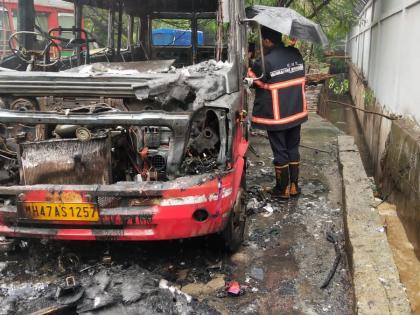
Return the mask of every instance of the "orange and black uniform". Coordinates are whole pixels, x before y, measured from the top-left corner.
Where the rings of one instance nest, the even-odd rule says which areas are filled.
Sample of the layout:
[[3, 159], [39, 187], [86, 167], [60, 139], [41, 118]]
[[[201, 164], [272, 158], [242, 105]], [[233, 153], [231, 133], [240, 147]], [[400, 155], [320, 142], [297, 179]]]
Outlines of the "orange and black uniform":
[[[254, 81], [254, 86], [256, 89], [256, 94], [252, 117], [252, 126], [256, 128], [267, 130], [268, 135], [274, 156], [274, 164], [281, 165], [299, 161], [300, 125], [307, 120], [308, 115], [305, 94], [305, 70], [303, 58], [297, 48], [291, 47], [286, 47], [281, 44], [273, 47], [265, 56], [265, 73], [261, 79]], [[256, 78], [260, 77], [262, 73], [261, 61], [256, 61], [250, 70], [248, 76]]]

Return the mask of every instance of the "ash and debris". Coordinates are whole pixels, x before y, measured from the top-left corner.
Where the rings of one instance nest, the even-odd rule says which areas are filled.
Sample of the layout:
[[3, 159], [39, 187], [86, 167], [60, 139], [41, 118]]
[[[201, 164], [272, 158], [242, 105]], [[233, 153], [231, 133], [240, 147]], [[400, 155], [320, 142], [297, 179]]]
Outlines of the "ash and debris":
[[[337, 255], [335, 246], [325, 238], [329, 232], [338, 240], [337, 247], [342, 252], [344, 244], [341, 197], [341, 180], [339, 176], [335, 142], [338, 130], [318, 116], [311, 114], [310, 121], [304, 125], [302, 143], [331, 153], [301, 147], [301, 197], [287, 201], [272, 200], [264, 190], [274, 184], [271, 160], [271, 152], [267, 138], [257, 132], [250, 138], [254, 153], [248, 152], [247, 199], [248, 230], [246, 241], [237, 253], [230, 255], [222, 251], [216, 238], [210, 237], [179, 241], [140, 243], [70, 242], [28, 240], [16, 242], [12, 251], [0, 253], [0, 314], [24, 314], [53, 306], [63, 308], [58, 314], [113, 314], [117, 313], [136, 314], [349, 314], [353, 311], [352, 289], [348, 266], [344, 253], [326, 289], [320, 288], [330, 274]], [[236, 280], [240, 286], [239, 295], [228, 294], [226, 290]], [[70, 290], [65, 287], [69, 277], [73, 277], [77, 287]], [[63, 302], [78, 299], [69, 309]]]
[[71, 312], [80, 314], [194, 314], [211, 315], [220, 313], [203, 303], [192, 299], [192, 297], [176, 288], [165, 280], [137, 265], [126, 266], [120, 265], [103, 266], [101, 265], [87, 269], [76, 276], [74, 282], [70, 285], [62, 280], [51, 281], [50, 283], [33, 283], [29, 286], [24, 284], [3, 286], [0, 287], [3, 298], [1, 305], [1, 314], [13, 314], [18, 313], [25, 314], [37, 311], [47, 310], [53, 307], [62, 312]]

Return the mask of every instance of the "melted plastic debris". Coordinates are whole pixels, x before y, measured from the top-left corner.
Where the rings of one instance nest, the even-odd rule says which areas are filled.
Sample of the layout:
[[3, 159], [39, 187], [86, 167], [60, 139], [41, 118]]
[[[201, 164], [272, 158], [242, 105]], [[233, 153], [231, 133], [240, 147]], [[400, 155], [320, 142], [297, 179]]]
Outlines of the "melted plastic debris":
[[[215, 315], [219, 313], [204, 303], [199, 302], [174, 287], [167, 281], [136, 265], [125, 268], [121, 266], [115, 266], [108, 268], [99, 265], [95, 270], [96, 274], [92, 276], [87, 273], [80, 273], [78, 281], [79, 285], [85, 290], [82, 298], [76, 300], [72, 306], [75, 313], [80, 314], [180, 314]], [[62, 306], [56, 295], [57, 290], [61, 287], [61, 283], [56, 282], [48, 285], [43, 283], [31, 285], [26, 284], [22, 287], [4, 286], [0, 288], [3, 298], [0, 298], [0, 306], [3, 314], [22, 313], [31, 312], [48, 307], [55, 307]], [[81, 292], [75, 291], [75, 295]], [[70, 299], [71, 295], [66, 297]]]

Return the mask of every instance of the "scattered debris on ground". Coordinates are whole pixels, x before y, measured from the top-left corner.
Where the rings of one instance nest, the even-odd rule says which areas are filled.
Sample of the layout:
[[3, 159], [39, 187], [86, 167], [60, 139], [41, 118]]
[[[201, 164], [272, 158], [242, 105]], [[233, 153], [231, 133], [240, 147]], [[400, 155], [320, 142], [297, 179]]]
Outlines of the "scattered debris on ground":
[[52, 309], [62, 311], [67, 310], [82, 314], [193, 314], [211, 315], [220, 313], [207, 305], [194, 299], [189, 295], [178, 289], [167, 281], [141, 267], [134, 265], [127, 267], [119, 265], [110, 267], [99, 266], [77, 275], [49, 283], [30, 286], [16, 286], [1, 287], [4, 298], [1, 303], [2, 314], [8, 314], [19, 313], [23, 314], [36, 313], [43, 314]]

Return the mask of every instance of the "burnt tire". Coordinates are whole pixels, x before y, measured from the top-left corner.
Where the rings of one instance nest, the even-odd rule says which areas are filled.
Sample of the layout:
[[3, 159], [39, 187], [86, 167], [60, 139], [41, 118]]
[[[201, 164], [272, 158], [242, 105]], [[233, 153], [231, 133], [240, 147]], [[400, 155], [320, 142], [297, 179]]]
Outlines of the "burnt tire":
[[241, 185], [241, 188], [238, 194], [237, 199], [233, 208], [230, 213], [228, 221], [226, 226], [221, 233], [222, 242], [226, 251], [231, 252], [235, 252], [239, 249], [242, 244], [244, 240], [244, 236], [246, 223], [245, 206], [244, 194], [245, 192], [244, 185]]

